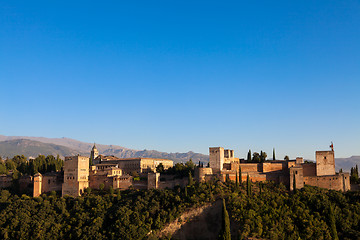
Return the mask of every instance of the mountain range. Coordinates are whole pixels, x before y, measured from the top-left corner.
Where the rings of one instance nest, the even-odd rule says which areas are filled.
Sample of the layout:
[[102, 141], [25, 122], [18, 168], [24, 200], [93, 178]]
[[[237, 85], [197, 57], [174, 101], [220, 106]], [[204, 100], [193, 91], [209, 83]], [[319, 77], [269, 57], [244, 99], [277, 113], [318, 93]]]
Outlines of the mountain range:
[[[52, 155], [56, 156], [58, 153], [61, 157], [79, 154], [87, 156], [91, 154], [90, 153], [93, 143], [88, 143], [68, 138], [52, 138], [38, 137], [16, 136], [8, 136], [0, 135], [0, 156], [4, 158], [8, 157], [10, 158], [16, 155], [22, 154], [28, 157], [35, 157], [40, 154], [45, 155]], [[200, 161], [206, 163], [209, 161], [209, 157], [210, 156], [190, 151], [185, 153], [173, 153], [161, 152], [154, 150], [136, 150], [114, 145], [110, 145], [96, 144], [100, 154], [107, 155], [113, 155], [121, 158], [140, 157], [162, 158], [174, 160], [175, 163], [180, 162], [187, 162], [190, 158], [195, 162]], [[341, 168], [345, 171], [350, 171], [350, 168], [355, 166], [357, 163], [360, 167], [360, 156], [352, 156], [348, 158], [335, 158], [337, 172]]]
[[[8, 157], [10, 158], [16, 155], [22, 154], [28, 157], [35, 157], [40, 154], [45, 155], [53, 154], [55, 157], [58, 153], [61, 157], [78, 154], [87, 156], [90, 155], [91, 148], [93, 147], [93, 143], [88, 143], [68, 138], [52, 138], [38, 137], [16, 136], [8, 136], [0, 135], [0, 156], [4, 158]], [[174, 160], [175, 163], [180, 162], [187, 162], [190, 158], [195, 162], [208, 162], [209, 157], [206, 155], [190, 151], [185, 153], [171, 153], [161, 152], [154, 150], [136, 150], [114, 145], [95, 144], [100, 154], [107, 155], [113, 155], [121, 158], [142, 157], [161, 158]]]

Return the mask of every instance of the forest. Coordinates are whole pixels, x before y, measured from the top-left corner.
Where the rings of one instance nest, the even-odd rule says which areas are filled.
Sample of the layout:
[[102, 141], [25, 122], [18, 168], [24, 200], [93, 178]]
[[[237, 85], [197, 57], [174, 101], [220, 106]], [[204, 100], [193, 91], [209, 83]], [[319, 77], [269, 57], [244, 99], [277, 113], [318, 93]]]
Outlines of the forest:
[[168, 223], [178, 218], [186, 210], [219, 199], [223, 199], [230, 216], [234, 221], [232, 228], [237, 228], [239, 239], [246, 239], [250, 237], [266, 239], [360, 239], [360, 192], [343, 193], [336, 191], [307, 186], [303, 189], [298, 189], [293, 192], [287, 191], [284, 185], [271, 183], [256, 183], [246, 182], [242, 183], [213, 181], [206, 183], [192, 183], [182, 189], [178, 187], [172, 190], [139, 190], [131, 189], [124, 191], [111, 189], [107, 191], [87, 189], [83, 195], [77, 198], [67, 197], [60, 197], [54, 192], [34, 198], [24, 195], [14, 195], [6, 190], [2, 190], [0, 196], [0, 239], [7, 239], [157, 239], [155, 233], [161, 229]]

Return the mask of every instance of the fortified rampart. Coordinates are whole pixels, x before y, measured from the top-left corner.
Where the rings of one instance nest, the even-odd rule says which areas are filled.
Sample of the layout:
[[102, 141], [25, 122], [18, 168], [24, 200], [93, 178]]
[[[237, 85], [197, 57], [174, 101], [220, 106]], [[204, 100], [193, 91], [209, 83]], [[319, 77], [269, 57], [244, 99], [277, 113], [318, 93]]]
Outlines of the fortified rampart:
[[[335, 164], [334, 151], [316, 151], [316, 163], [304, 163], [303, 158], [298, 156], [295, 160], [278, 160], [268, 161], [261, 163], [249, 163], [246, 161], [235, 158], [233, 150], [225, 150], [221, 147], [209, 147], [210, 163], [210, 167], [197, 170], [194, 175], [198, 181], [208, 181], [217, 178], [223, 181], [227, 179], [234, 181], [241, 170], [241, 181], [246, 181], [247, 177], [253, 182], [260, 181], [271, 181], [284, 184], [292, 191], [294, 187], [301, 188], [306, 184], [319, 187], [337, 190], [346, 191], [350, 190], [350, 183], [349, 174], [339, 174], [335, 173]], [[224, 158], [231, 156], [231, 160]]]

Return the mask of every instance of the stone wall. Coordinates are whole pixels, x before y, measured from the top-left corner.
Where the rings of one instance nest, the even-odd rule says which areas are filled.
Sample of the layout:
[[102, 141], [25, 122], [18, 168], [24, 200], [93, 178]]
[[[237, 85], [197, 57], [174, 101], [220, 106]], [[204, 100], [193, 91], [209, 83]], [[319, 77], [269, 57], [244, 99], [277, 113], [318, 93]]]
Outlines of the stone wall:
[[348, 173], [344, 174], [339, 174], [331, 176], [310, 176], [304, 177], [304, 184], [310, 185], [313, 186], [335, 190], [342, 191], [346, 191], [350, 190], [349, 175]]
[[303, 175], [306, 176], [316, 176], [316, 163], [304, 163], [303, 165], [302, 163], [303, 171]]
[[287, 169], [287, 163], [286, 161], [282, 161], [284, 162], [276, 163], [266, 162], [262, 163], [262, 170], [264, 173], [269, 172], [278, 171], [282, 171], [286, 169]]
[[195, 175], [194, 177], [196, 181], [201, 182], [207, 181], [206, 180], [206, 175], [212, 175], [213, 173], [212, 168], [196, 168], [195, 171], [194, 175]]
[[241, 163], [240, 165], [242, 173], [251, 172], [262, 172], [258, 170], [262, 169], [261, 168], [260, 166], [261, 164], [259, 163]]
[[290, 174], [289, 181], [289, 187], [291, 191], [294, 190], [294, 182], [295, 180], [295, 185], [296, 189], [300, 189], [304, 187], [304, 182], [303, 169], [301, 166], [297, 166], [295, 167], [291, 167], [289, 170]]

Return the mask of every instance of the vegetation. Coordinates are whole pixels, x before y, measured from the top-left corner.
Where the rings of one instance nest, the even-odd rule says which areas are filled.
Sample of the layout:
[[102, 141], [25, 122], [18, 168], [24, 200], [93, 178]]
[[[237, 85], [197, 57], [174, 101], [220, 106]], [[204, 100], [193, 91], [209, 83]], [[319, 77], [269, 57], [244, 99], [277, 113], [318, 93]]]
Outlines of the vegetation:
[[59, 159], [59, 154], [56, 158], [52, 155], [44, 156], [45, 155], [40, 155], [34, 159], [28, 159], [23, 155], [16, 155], [12, 159], [0, 160], [0, 174], [7, 174], [10, 172], [12, 172], [15, 179], [19, 177], [20, 174], [24, 174], [33, 175], [38, 172], [43, 173], [55, 171], [60, 171], [63, 166], [63, 160]]
[[273, 160], [276, 160], [275, 155], [275, 148], [273, 148]]
[[214, 196], [222, 196], [225, 186], [221, 183], [213, 184], [195, 184], [186, 188], [187, 194], [184, 189], [177, 187], [173, 190], [150, 190], [146, 191], [134, 190], [119, 191], [115, 190], [107, 191], [103, 190], [99, 191], [87, 189], [83, 196], [77, 198], [67, 197], [58, 197], [55, 192], [35, 198], [24, 196], [11, 195], [7, 190], [2, 190], [0, 196], [0, 239], [142, 239], [147, 238], [148, 234], [162, 228], [166, 224], [178, 218], [186, 209], [216, 200]]
[[256, 152], [253, 153], [252, 158], [251, 155], [251, 151], [249, 150], [247, 158], [247, 162], [251, 162], [256, 163], [265, 162], [267, 157], [267, 156], [266, 152], [261, 151], [260, 153]]
[[350, 192], [344, 193], [337, 191], [308, 186], [303, 189], [299, 189], [295, 192], [288, 192], [283, 184], [265, 183], [261, 184], [261, 189], [259, 182], [257, 191], [254, 190], [251, 196], [245, 193], [245, 189], [231, 193], [228, 199], [228, 208], [233, 218], [238, 224], [239, 234], [241, 239], [248, 237], [271, 239], [356, 239], [360, 239], [360, 192]]
[[223, 199], [222, 210], [222, 226], [219, 238], [221, 240], [231, 240], [230, 222], [229, 216], [228, 212], [226, 208], [225, 199]]
[[179, 178], [188, 177], [189, 175], [189, 171], [193, 176], [194, 174], [194, 170], [196, 166], [195, 165], [191, 159], [190, 160], [185, 163], [186, 164], [180, 163], [176, 163], [174, 166], [162, 171], [162, 174], [175, 175], [175, 178]]
[[357, 166], [351, 168], [350, 175], [350, 181], [352, 184], [356, 184], [360, 183], [358, 168], [358, 165], [355, 165]]

